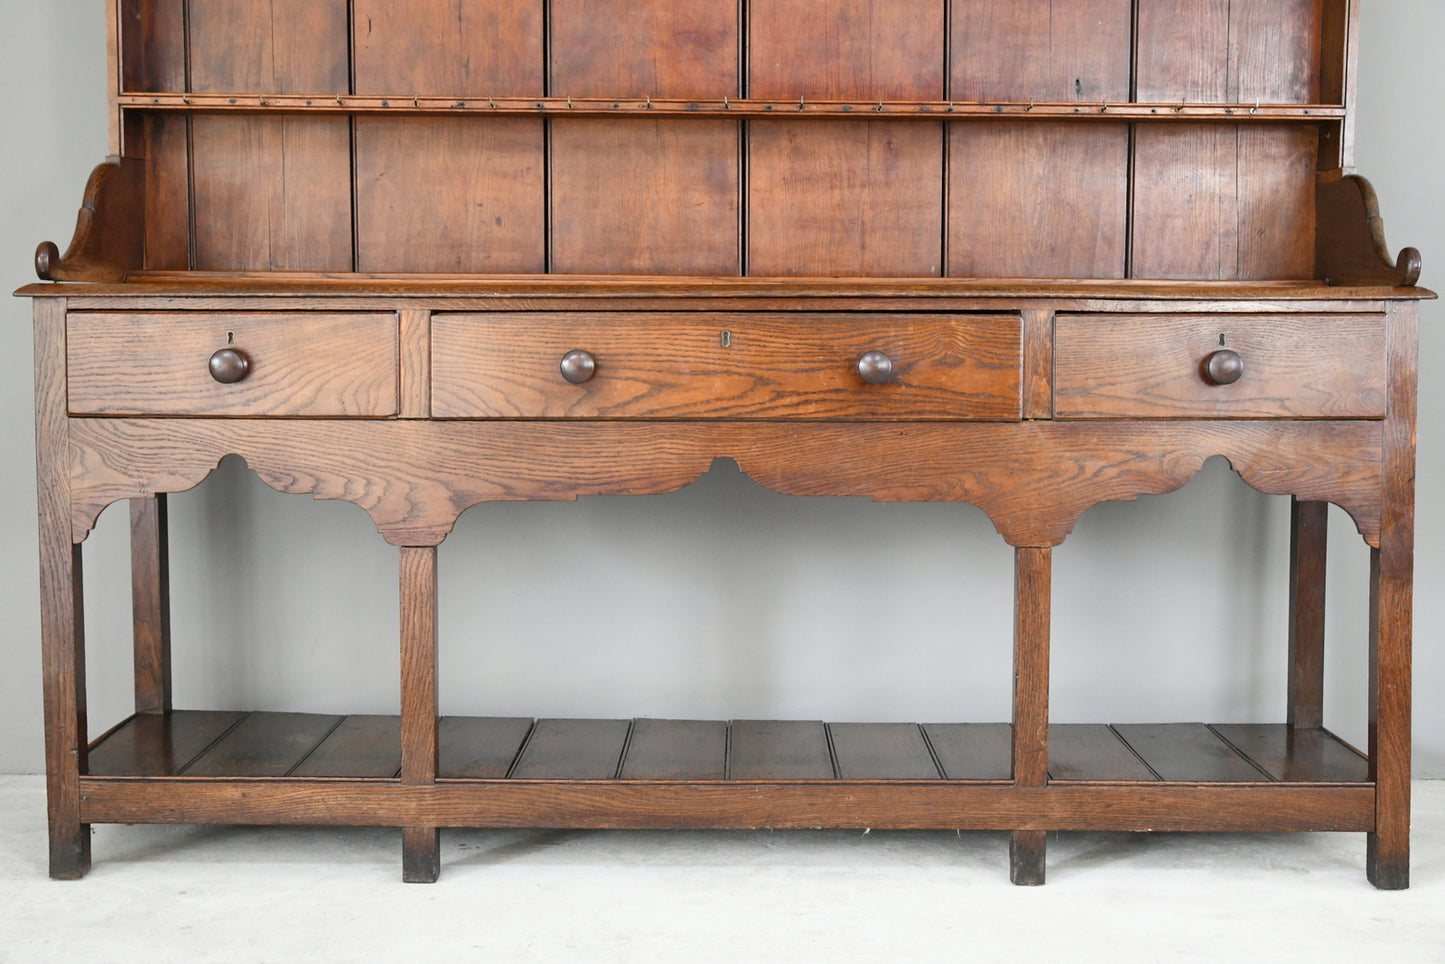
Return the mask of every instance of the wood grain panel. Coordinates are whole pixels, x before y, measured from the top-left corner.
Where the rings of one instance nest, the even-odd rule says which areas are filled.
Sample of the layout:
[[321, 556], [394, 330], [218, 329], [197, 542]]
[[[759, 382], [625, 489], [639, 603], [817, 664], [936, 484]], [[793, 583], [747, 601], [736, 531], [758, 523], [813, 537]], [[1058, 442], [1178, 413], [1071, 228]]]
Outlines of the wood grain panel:
[[527, 118], [359, 117], [356, 121], [358, 270], [375, 272], [541, 273], [545, 265], [543, 121]]
[[[564, 315], [527, 313], [443, 314], [434, 316], [432, 413], [441, 418], [513, 417], [786, 418], [1018, 418], [1020, 413], [1020, 323], [1017, 317], [981, 316], [963, 317], [800, 314], [642, 314], [576, 313]], [[859, 357], [871, 350], [884, 351], [894, 363], [894, 379], [883, 385], [866, 385], [856, 372]], [[581, 385], [569, 384], [558, 372], [563, 354], [579, 348], [592, 354], [598, 368], [594, 377]]]
[[439, 779], [501, 779], [506, 777], [533, 725], [532, 718], [486, 718], [445, 716], [439, 722]]
[[780, 721], [736, 720], [730, 726], [729, 767], [729, 780], [789, 780], [830, 779], [835, 775], [825, 724], [815, 721]]
[[175, 775], [240, 720], [246, 714], [233, 711], [176, 711], [169, 714], [137, 714], [91, 749], [88, 760], [88, 773], [93, 776], [152, 776]]
[[719, 780], [725, 778], [728, 741], [728, 723], [717, 721], [639, 719], [634, 721], [626, 755], [620, 771], [620, 778], [626, 780]]
[[121, 0], [119, 6], [121, 45], [121, 88], [123, 92], [186, 91], [185, 0]]
[[[70, 313], [67, 323], [70, 408], [74, 413], [97, 414], [385, 416], [397, 413], [397, 316], [385, 313], [228, 314], [108, 313]], [[212, 378], [208, 365], [211, 353], [230, 344], [250, 360], [250, 373], [239, 382], [223, 386]]]
[[924, 724], [923, 729], [946, 780], [1005, 781], [1012, 779], [1011, 753], [1012, 727], [1005, 723], [987, 724]]
[[1079, 278], [1123, 278], [1125, 273], [1128, 205], [1129, 127], [1122, 124], [1087, 125], [1042, 122], [956, 122], [948, 124], [950, 172], [948, 182], [949, 228], [948, 275], [954, 277]]
[[950, 97], [958, 101], [1009, 102], [1127, 102], [1130, 98], [1132, 0], [1011, 0], [1005, 4], [993, 0], [951, 0]]
[[301, 93], [335, 94], [349, 91], [347, 0], [187, 0], [191, 88], [194, 92]]
[[400, 721], [397, 716], [350, 715], [292, 772], [291, 776], [307, 778], [395, 778], [401, 766]]
[[405, 4], [382, 0], [352, 0], [357, 94], [428, 95], [463, 97], [510, 96], [540, 96], [543, 92], [544, 61], [543, 0], [489, 0], [485, 4], [464, 0], [411, 0]]
[[560, 274], [733, 275], [740, 273], [739, 211], [739, 123], [731, 121], [654, 121], [631, 119], [558, 119], [551, 124], [551, 270]]
[[702, 0], [550, 0], [551, 90], [558, 96], [603, 97], [735, 98], [739, 96], [739, 18], [736, 4]]
[[1115, 725], [1114, 729], [1143, 761], [1166, 782], [1264, 782], [1268, 778], [1203, 724], [1174, 723], [1170, 724], [1137, 724]]
[[1143, 101], [1210, 103], [1313, 103], [1318, 99], [1321, 58], [1322, 6], [1319, 0], [1138, 0], [1138, 100]]
[[322, 742], [341, 721], [343, 717], [308, 713], [254, 713], [249, 715], [185, 769], [182, 774], [189, 777], [284, 777]]
[[820, 125], [812, 122], [766, 120], [749, 123], [749, 224], [748, 273], [755, 276], [920, 277], [939, 275], [942, 267], [943, 125], [925, 122], [843, 121]]
[[1280, 724], [1276, 725], [1217, 725], [1211, 728], [1278, 781], [1300, 783], [1363, 783], [1369, 780], [1368, 762], [1365, 757], [1346, 746], [1328, 732], [1321, 729], [1300, 729]]
[[146, 114], [142, 122], [145, 164], [145, 267], [154, 270], [187, 270], [190, 266], [191, 229], [190, 170], [188, 119], [184, 116], [157, 112]]
[[763, 99], [870, 100], [938, 100], [944, 96], [944, 5], [934, 0], [841, 0], [823, 5], [807, 0], [750, 0], [748, 5], [749, 53], [748, 95]]
[[[1055, 320], [1056, 416], [1063, 418], [1114, 417], [1166, 417], [1379, 418], [1385, 414], [1385, 326], [1383, 316], [1107, 316], [1061, 315]], [[1221, 334], [1227, 347], [1242, 356], [1245, 374], [1231, 385], [1215, 385], [1202, 374], [1207, 358], [1220, 348]]]
[[907, 723], [833, 723], [828, 725], [840, 779], [885, 779], [930, 780], [940, 779], [940, 774], [919, 726]]
[[611, 780], [615, 778], [630, 729], [630, 722], [626, 720], [544, 719], [536, 721], [530, 738], [509, 775], [515, 779], [572, 780]]
[[1190, 124], [1161, 126], [1139, 125], [1135, 132], [1131, 278], [1234, 279], [1239, 275], [1239, 230], [1237, 184], [1238, 135], [1236, 126]]
[[193, 179], [195, 202], [195, 267], [204, 270], [275, 270], [348, 271], [352, 268], [351, 209], [351, 138], [346, 118], [221, 115], [197, 115], [193, 120]]
[[1238, 130], [1237, 180], [1238, 228], [1238, 265], [1236, 277], [1243, 280], [1298, 279], [1315, 277], [1316, 195], [1315, 170], [1319, 147], [1318, 129], [1311, 126], [1240, 126]]
[[1138, 758], [1110, 727], [1103, 725], [1079, 724], [1054, 724], [1049, 727], [1049, 750], [1048, 769], [1050, 781], [1139, 782], [1157, 781], [1158, 777]]

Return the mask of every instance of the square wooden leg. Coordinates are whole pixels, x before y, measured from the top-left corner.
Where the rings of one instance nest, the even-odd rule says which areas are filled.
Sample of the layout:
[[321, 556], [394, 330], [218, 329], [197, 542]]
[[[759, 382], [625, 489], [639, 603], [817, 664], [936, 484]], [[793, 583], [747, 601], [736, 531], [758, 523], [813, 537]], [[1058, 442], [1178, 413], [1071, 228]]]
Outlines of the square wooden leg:
[[433, 883], [438, 879], [440, 868], [440, 832], [438, 828], [403, 828], [403, 881], [409, 883]]

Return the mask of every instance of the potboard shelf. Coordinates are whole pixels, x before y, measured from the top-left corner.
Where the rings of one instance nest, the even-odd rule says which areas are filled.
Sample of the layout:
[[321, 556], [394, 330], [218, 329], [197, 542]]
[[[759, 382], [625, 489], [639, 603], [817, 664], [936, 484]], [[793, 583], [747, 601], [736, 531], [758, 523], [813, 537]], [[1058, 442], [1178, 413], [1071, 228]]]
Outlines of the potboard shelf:
[[[825, 723], [814, 721], [619, 720], [443, 717], [440, 723], [438, 780], [713, 782], [778, 781], [822, 782], [923, 781], [1010, 784], [1010, 724]], [[259, 712], [177, 711], [170, 714], [136, 714], [100, 739], [90, 751], [88, 776], [108, 778], [144, 777], [393, 780], [401, 770], [399, 716]], [[1367, 759], [1325, 730], [1294, 730], [1282, 725], [1214, 725], [1177, 723], [1150, 725], [1055, 724], [1050, 727], [1049, 783], [1367, 785]]]

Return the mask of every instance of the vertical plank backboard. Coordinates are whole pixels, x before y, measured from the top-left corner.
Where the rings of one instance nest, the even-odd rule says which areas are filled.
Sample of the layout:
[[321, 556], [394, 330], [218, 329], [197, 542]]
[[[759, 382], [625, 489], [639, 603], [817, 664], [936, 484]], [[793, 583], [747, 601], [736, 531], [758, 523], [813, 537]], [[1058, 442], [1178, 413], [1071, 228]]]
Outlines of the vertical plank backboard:
[[185, 59], [185, 0], [122, 0], [120, 7], [121, 69], [120, 78], [123, 91], [182, 91], [186, 90]]
[[193, 122], [193, 170], [195, 205], [195, 268], [206, 270], [351, 270], [350, 133], [346, 118], [224, 115], [197, 115]]
[[1315, 103], [1319, 100], [1323, 3], [1319, 0], [1230, 0], [1229, 100], [1242, 103]]
[[194, 92], [333, 93], [349, 91], [347, 0], [307, 0], [301, 3], [284, 0], [189, 0], [190, 74]]
[[1228, 69], [1226, 53], [1229, 41], [1230, 0], [1137, 0], [1137, 58], [1136, 73], [1137, 99], [1142, 102], [1159, 101], [1165, 102], [1218, 103], [1228, 99]]
[[362, 116], [356, 122], [358, 271], [534, 273], [544, 269], [543, 121], [529, 118], [401, 117]]
[[766, 99], [941, 99], [944, 91], [944, 4], [939, 0], [842, 0], [825, 4], [804, 0], [751, 0], [748, 9], [749, 49], [749, 96]]
[[739, 273], [739, 123], [705, 120], [684, 122], [600, 118], [554, 120], [551, 139], [552, 271], [564, 273], [733, 275]]
[[1319, 134], [1315, 127], [1274, 125], [1262, 126], [1240, 125], [1237, 170], [1238, 174], [1239, 246], [1237, 279], [1245, 280], [1304, 279], [1314, 277], [1315, 199], [1315, 173]]
[[1236, 193], [1237, 125], [1182, 124], [1178, 125], [1138, 125], [1135, 137], [1135, 177], [1132, 216], [1132, 277], [1201, 280], [1234, 279], [1238, 270], [1238, 203]]
[[837, 276], [922, 277], [940, 275], [942, 263], [943, 125], [930, 122], [849, 121], [827, 122], [764, 120], [750, 123], [748, 273], [761, 276]]
[[1121, 102], [1129, 100], [1133, 0], [1011, 0], [1007, 4], [991, 0], [953, 0], [950, 6], [950, 98], [966, 101]]
[[184, 270], [190, 266], [190, 194], [187, 117], [175, 114], [155, 113], [146, 115], [143, 123], [146, 185], [145, 212], [145, 267], [152, 269], [169, 269]]
[[950, 123], [949, 220], [948, 275], [966, 277], [1069, 278], [1122, 278], [1125, 270], [1129, 130], [1127, 124], [1081, 124], [1005, 121]]
[[353, 0], [356, 92], [360, 94], [437, 95], [463, 97], [512, 96], [541, 96], [544, 91], [544, 0], [490, 0], [484, 4], [465, 0], [412, 0], [406, 4], [383, 0]]
[[552, 92], [559, 96], [710, 98], [739, 97], [739, 18], [737, 4], [705, 0], [552, 0], [550, 7], [550, 72]]

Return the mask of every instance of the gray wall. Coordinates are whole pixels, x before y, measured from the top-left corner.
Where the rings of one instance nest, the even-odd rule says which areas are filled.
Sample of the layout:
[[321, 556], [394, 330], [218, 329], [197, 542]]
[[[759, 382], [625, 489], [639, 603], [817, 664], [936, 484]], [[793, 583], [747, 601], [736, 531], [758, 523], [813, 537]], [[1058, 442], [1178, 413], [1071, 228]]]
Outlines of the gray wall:
[[[875, 506], [859, 500], [797, 500], [764, 491], [724, 462], [686, 491], [650, 499], [595, 498], [572, 504], [484, 506], [467, 513], [442, 552], [443, 711], [461, 713], [947, 720], [1008, 719], [1012, 558], [979, 511], [963, 506]], [[1278, 721], [1283, 709], [1287, 500], [1257, 495], [1216, 459], [1179, 494], [1093, 508], [1056, 557], [1053, 713], [1058, 721]], [[395, 558], [359, 508], [276, 494], [230, 459], [205, 486], [172, 499], [176, 689], [179, 706], [395, 712], [397, 705]], [[97, 0], [5, 5], [0, 15], [6, 105], [1, 264], [13, 286], [29, 281], [32, 250], [39, 240], [68, 241], [85, 176], [106, 151], [103, 7]], [[1438, 0], [1367, 1], [1361, 55], [1358, 167], [1377, 184], [1395, 247], [1413, 243], [1426, 254], [1426, 283], [1445, 284], [1439, 158], [1445, 138], [1426, 118], [1445, 93], [1436, 64], [1445, 8]], [[0, 517], [0, 548], [9, 565], [0, 588], [0, 773], [42, 768], [28, 303], [0, 301], [1, 482], [9, 511]], [[1445, 481], [1443, 309], [1430, 303], [1423, 316], [1416, 622], [1416, 762], [1421, 775], [1445, 777], [1445, 702], [1432, 697], [1445, 678], [1441, 483]], [[127, 712], [127, 594], [125, 510], [113, 508], [86, 545], [91, 725], [99, 733]], [[1334, 509], [1327, 722], [1348, 739], [1364, 744], [1366, 550], [1344, 515]]]

